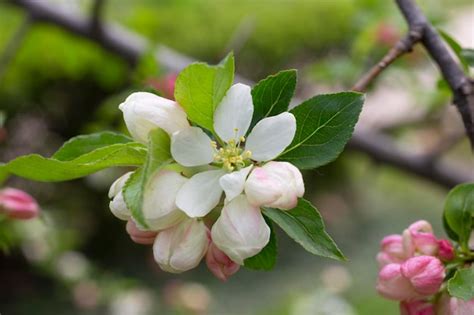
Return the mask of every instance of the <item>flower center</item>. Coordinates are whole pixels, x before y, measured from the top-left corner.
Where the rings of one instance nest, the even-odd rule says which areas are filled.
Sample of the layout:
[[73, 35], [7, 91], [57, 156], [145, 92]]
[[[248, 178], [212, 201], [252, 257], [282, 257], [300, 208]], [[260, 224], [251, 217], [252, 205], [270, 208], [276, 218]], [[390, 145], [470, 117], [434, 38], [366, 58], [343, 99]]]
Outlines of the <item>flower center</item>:
[[229, 140], [224, 146], [218, 149], [215, 141], [210, 142], [215, 149], [214, 163], [221, 164], [223, 168], [227, 171], [231, 172], [235, 170], [238, 170], [248, 165], [250, 161], [251, 155], [252, 155], [250, 151], [245, 151], [241, 148], [241, 144], [245, 142], [245, 137], [241, 137], [238, 142], [233, 139]]

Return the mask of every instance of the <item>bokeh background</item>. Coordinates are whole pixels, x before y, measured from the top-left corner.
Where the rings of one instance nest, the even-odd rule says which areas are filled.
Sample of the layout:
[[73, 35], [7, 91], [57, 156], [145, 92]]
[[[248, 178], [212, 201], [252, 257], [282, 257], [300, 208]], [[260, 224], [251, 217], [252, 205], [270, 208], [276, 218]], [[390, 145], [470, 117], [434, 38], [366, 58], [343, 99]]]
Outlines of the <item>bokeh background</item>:
[[[124, 223], [111, 215], [108, 209], [107, 191], [112, 181], [126, 170], [118, 169], [103, 171], [83, 179], [57, 184], [35, 183], [12, 177], [7, 185], [26, 190], [40, 201], [43, 212], [39, 219], [15, 224], [0, 234], [12, 245], [8, 253], [0, 253], [0, 314], [107, 314], [116, 315], [183, 314], [315, 315], [398, 314], [398, 305], [378, 297], [374, 289], [377, 270], [375, 259], [380, 239], [386, 234], [399, 233], [412, 222], [419, 219], [431, 220], [438, 235], [442, 237], [441, 214], [447, 187], [372, 160], [363, 153], [346, 150], [336, 162], [305, 175], [307, 195], [322, 213], [330, 233], [351, 261], [340, 263], [310, 255], [282, 233], [278, 233], [279, 258], [272, 272], [255, 272], [244, 268], [226, 283], [221, 283], [207, 271], [205, 265], [181, 275], [162, 273], [152, 259], [151, 248], [132, 244], [124, 230]], [[156, 44], [164, 44], [193, 58], [216, 63], [231, 50], [235, 52], [237, 73], [257, 81], [281, 69], [295, 68], [299, 70], [298, 96], [307, 97], [319, 93], [346, 90], [404, 34], [406, 27], [393, 1], [367, 0], [258, 0], [134, 0], [107, 0], [101, 20], [105, 23], [116, 23], [148, 39], [151, 53]], [[0, 1], [0, 161], [7, 161], [19, 155], [31, 153], [51, 154], [67, 139], [78, 134], [106, 130], [126, 131], [117, 105], [132, 91], [156, 89], [165, 96], [169, 95], [173, 76], [146, 54], [135, 66], [91, 41], [79, 37], [53, 25], [27, 22], [24, 10], [4, 0]], [[396, 141], [397, 145], [411, 153], [437, 154], [440, 145], [445, 145], [442, 161], [474, 177], [474, 162], [457, 113], [449, 104], [450, 95], [423, 49], [417, 48], [413, 53], [396, 62], [367, 93], [367, 100], [358, 128], [383, 132]], [[433, 23], [451, 35], [464, 47], [474, 47], [474, 3], [469, 0], [424, 0], [419, 2]], [[86, 0], [36, 0], [76, 14], [88, 15], [94, 2]]]

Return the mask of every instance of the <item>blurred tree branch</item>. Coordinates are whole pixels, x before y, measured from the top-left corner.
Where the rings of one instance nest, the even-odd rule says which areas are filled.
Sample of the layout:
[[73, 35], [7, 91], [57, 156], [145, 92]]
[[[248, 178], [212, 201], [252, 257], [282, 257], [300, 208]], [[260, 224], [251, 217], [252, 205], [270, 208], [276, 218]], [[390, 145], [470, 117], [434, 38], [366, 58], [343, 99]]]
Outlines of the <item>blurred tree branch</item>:
[[[148, 51], [148, 42], [140, 36], [130, 32], [115, 24], [102, 23], [102, 33], [99, 38], [90, 27], [90, 19], [74, 12], [64, 11], [45, 2], [30, 0], [10, 0], [10, 2], [25, 9], [36, 21], [51, 23], [78, 35], [92, 40], [111, 52], [125, 58], [132, 66], [137, 63], [142, 55]], [[463, 182], [473, 181], [473, 176], [466, 171], [452, 169], [439, 162], [433, 162], [421, 157], [399, 149], [393, 141], [382, 134], [361, 132], [356, 130], [349, 144], [349, 148], [365, 153], [373, 159], [409, 172], [449, 188]], [[182, 69], [194, 60], [162, 45], [157, 45], [155, 52], [155, 56], [159, 64], [167, 70], [176, 72]], [[252, 85], [252, 82], [236, 74], [235, 80]]]
[[413, 47], [417, 42], [421, 42], [432, 59], [437, 65], [443, 77], [446, 81], [451, 89], [453, 94], [453, 102], [462, 118], [466, 132], [471, 144], [471, 147], [474, 151], [474, 84], [472, 80], [465, 75], [460, 65], [455, 60], [444, 42], [436, 30], [413, 0], [395, 0], [398, 6], [408, 24], [409, 28], [408, 34], [396, 44], [378, 64], [371, 69], [354, 85], [353, 90], [358, 91], [364, 91], [373, 80], [390, 64], [405, 53], [411, 51]]

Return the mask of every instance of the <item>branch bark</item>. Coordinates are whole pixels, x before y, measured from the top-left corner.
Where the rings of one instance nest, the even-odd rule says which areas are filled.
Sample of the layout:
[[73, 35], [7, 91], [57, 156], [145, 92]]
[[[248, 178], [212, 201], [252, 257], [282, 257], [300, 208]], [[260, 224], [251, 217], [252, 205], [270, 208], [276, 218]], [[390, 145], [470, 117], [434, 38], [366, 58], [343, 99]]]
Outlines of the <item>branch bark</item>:
[[[148, 51], [148, 44], [145, 39], [116, 25], [104, 23], [101, 37], [95, 36], [91, 30], [88, 18], [69, 12], [62, 11], [44, 2], [29, 0], [10, 0], [10, 2], [25, 9], [38, 21], [51, 23], [78, 35], [94, 41], [107, 50], [122, 57], [132, 65], [136, 64], [140, 57]], [[373, 159], [399, 168], [446, 187], [450, 188], [460, 183], [474, 180], [474, 175], [467, 172], [452, 170], [443, 165], [430, 163], [421, 158], [397, 148], [393, 142], [381, 135], [374, 133], [362, 133], [356, 131], [349, 144], [349, 148], [365, 153]], [[178, 72], [194, 60], [160, 44], [156, 49], [155, 58], [166, 70]], [[235, 80], [251, 85], [251, 81], [236, 75]]]

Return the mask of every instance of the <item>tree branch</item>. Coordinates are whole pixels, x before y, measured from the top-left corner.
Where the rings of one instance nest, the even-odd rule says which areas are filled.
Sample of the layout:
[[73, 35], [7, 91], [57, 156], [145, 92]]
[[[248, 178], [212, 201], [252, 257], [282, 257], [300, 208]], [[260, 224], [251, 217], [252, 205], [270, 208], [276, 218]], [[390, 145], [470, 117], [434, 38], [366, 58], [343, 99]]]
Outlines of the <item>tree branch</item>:
[[105, 4], [105, 0], [95, 0], [93, 3], [91, 17], [91, 30], [97, 34], [99, 37], [102, 31], [102, 21], [101, 21], [104, 8]]
[[[107, 50], [120, 56], [134, 65], [144, 53], [148, 51], [147, 47], [148, 43], [145, 39], [116, 25], [110, 24], [104, 24], [101, 38], [95, 37], [89, 26], [89, 20], [85, 17], [69, 12], [60, 11], [55, 7], [44, 2], [29, 0], [10, 0], [10, 2], [25, 9], [37, 20], [54, 24], [80, 36], [93, 40]], [[365, 153], [375, 160], [388, 164], [413, 173], [419, 176], [449, 188], [460, 183], [473, 180], [474, 175], [467, 172], [457, 172], [447, 168], [443, 165], [427, 163], [424, 159], [400, 150], [388, 139], [380, 134], [355, 132], [349, 144], [349, 148]], [[158, 45], [156, 49], [155, 58], [166, 70], [178, 72], [194, 60], [178, 53], [163, 45]], [[236, 81], [253, 85], [251, 81], [236, 75]]]
[[414, 45], [421, 39], [422, 35], [422, 28], [418, 27], [410, 31], [404, 38], [400, 39], [397, 43], [382, 59], [382, 60], [368, 71], [352, 88], [353, 91], [364, 92], [370, 84], [380, 73], [397, 59], [404, 54], [412, 51]]

